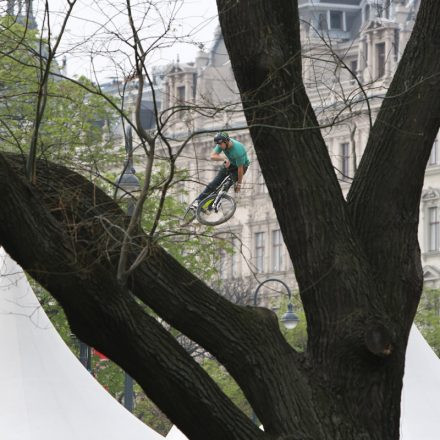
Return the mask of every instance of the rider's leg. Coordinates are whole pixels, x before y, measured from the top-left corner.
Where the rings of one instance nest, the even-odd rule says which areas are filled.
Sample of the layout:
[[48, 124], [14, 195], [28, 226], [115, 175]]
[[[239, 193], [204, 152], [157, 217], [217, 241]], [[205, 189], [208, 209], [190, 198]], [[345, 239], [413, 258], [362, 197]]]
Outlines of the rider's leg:
[[222, 182], [227, 175], [228, 173], [228, 169], [226, 169], [223, 165], [215, 177], [207, 186], [204, 190], [196, 199], [197, 203], [205, 198], [216, 189], [218, 185]]

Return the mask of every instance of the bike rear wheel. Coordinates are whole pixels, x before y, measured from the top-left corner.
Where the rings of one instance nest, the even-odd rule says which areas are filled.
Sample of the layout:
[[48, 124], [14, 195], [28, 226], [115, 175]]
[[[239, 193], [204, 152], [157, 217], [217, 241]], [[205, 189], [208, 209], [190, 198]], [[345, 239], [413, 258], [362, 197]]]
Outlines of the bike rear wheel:
[[196, 215], [199, 222], [204, 225], [213, 226], [221, 224], [227, 221], [234, 215], [236, 208], [236, 204], [234, 199], [230, 196], [226, 194], [222, 196], [218, 203], [217, 210], [213, 209], [213, 204], [216, 198], [216, 194], [209, 196], [199, 203]]
[[181, 226], [184, 227], [190, 224], [196, 217], [196, 208], [192, 206], [190, 206], [186, 211], [183, 217], [181, 222]]

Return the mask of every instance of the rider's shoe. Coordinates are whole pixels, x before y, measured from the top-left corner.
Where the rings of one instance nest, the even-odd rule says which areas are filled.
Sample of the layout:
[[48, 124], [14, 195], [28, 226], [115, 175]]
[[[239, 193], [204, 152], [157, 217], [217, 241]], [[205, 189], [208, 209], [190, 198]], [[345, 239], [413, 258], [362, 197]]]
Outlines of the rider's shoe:
[[208, 202], [205, 202], [202, 206], [201, 210], [204, 214], [208, 214], [213, 211], [213, 205], [212, 200]]

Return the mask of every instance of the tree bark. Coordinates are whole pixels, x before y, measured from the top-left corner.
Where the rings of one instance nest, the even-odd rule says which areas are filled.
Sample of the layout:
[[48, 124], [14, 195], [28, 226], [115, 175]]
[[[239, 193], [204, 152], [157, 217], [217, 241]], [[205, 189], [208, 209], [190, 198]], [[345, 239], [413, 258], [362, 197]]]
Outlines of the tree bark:
[[[45, 175], [48, 185], [43, 193], [25, 181], [24, 166], [15, 166], [15, 171], [4, 156], [0, 154], [0, 179], [3, 188], [0, 194], [0, 242], [9, 254], [34, 278], [52, 293], [64, 309], [72, 330], [85, 342], [109, 356], [134, 378], [161, 409], [192, 438], [234, 439], [265, 438], [264, 434], [256, 427], [236, 408], [202, 369], [163, 327], [140, 307], [127, 289], [119, 284], [116, 276], [117, 258], [113, 267], [99, 255], [101, 248], [100, 239], [109, 244], [102, 235], [97, 241], [93, 235], [86, 238], [85, 230], [93, 234], [103, 232], [96, 226], [107, 220], [116, 227], [124, 219], [122, 214], [113, 202], [83, 178], [62, 167], [56, 167]], [[105, 212], [110, 206], [113, 217], [106, 218], [89, 216], [95, 208]], [[50, 164], [40, 163], [38, 169], [48, 171]], [[82, 223], [75, 223], [77, 214], [83, 214]], [[210, 421], [207, 425], [200, 423], [201, 419]], [[43, 202], [49, 203], [50, 212]], [[73, 179], [76, 185], [69, 186]], [[81, 210], [89, 211], [88, 215]]]
[[[323, 139], [302, 81], [298, 10], [296, 1], [241, 0], [232, 4], [226, 0], [217, 0], [222, 30], [258, 159], [274, 205], [287, 247], [294, 265], [308, 324], [308, 345], [307, 358], [315, 374], [336, 391], [338, 398], [345, 403], [348, 412], [346, 416], [365, 438], [399, 438], [400, 396], [407, 338], [421, 292], [422, 278], [417, 233], [419, 205], [425, 167], [433, 141], [439, 127], [439, 30], [437, 25], [440, 12], [440, 4], [432, 0], [422, 2], [415, 29], [378, 117], [346, 203], [342, 195]], [[336, 437], [337, 428], [330, 425], [328, 412], [321, 420], [324, 432]]]

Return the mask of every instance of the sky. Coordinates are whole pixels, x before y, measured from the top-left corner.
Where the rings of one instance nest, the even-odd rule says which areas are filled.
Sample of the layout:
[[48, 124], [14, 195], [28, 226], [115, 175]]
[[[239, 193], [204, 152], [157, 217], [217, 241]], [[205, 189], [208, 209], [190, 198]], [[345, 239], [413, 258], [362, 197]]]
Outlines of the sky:
[[[153, 46], [147, 58], [148, 65], [163, 65], [178, 59], [182, 62], [193, 61], [200, 47], [208, 51], [211, 46], [218, 23], [216, 0], [77, 0], [68, 22], [58, 50], [58, 62], [66, 56], [68, 76], [85, 75], [91, 79], [103, 81], [107, 79], [129, 75], [133, 70], [133, 56], [129, 45], [132, 35], [127, 12], [127, 1], [131, 3], [135, 25], [139, 28], [144, 49]], [[67, 0], [48, 0], [50, 12], [49, 21], [52, 35], [58, 35], [68, 6]], [[34, 0], [34, 12], [40, 28], [47, 36], [48, 22], [44, 17], [44, 0]], [[166, 36], [158, 39], [168, 27]]]

